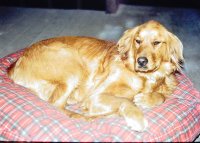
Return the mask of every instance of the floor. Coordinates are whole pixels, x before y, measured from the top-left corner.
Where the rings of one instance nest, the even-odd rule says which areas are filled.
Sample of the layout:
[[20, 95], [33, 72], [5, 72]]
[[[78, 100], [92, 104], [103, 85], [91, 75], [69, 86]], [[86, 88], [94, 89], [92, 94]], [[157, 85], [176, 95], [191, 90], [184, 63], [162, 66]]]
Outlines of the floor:
[[0, 57], [2, 57], [21, 49], [39, 40], [51, 37], [65, 35], [77, 35], [92, 36], [109, 40], [118, 40], [119, 38], [126, 29], [133, 27], [146, 21], [151, 19], [159, 21], [180, 38], [184, 46], [185, 67], [183, 71], [192, 81], [197, 89], [200, 90], [200, 45], [200, 10], [194, 9], [174, 8], [152, 7], [140, 6], [120, 5], [120, 6], [116, 14], [107, 14], [102, 11], [76, 10], [66, 10], [26, 8], [14, 8], [0, 7]]

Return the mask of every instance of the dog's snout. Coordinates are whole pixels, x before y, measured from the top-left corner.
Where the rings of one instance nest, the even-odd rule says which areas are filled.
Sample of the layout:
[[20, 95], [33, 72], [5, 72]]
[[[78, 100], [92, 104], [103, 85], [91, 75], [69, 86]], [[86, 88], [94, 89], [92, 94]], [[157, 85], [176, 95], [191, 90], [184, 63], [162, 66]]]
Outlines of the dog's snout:
[[139, 57], [137, 60], [137, 61], [139, 65], [139, 66], [143, 67], [147, 65], [148, 61], [149, 60], [145, 57]]

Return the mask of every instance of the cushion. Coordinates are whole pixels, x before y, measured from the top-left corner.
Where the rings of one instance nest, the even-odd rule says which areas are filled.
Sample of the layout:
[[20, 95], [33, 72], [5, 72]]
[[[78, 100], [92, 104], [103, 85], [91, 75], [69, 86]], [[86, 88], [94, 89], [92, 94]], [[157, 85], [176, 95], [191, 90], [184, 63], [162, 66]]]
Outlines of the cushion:
[[125, 120], [121, 117], [100, 118], [90, 122], [79, 119], [72, 119], [60, 112], [54, 107], [33, 94], [26, 88], [16, 84], [8, 77], [6, 72], [8, 67], [18, 59], [23, 52], [22, 50], [0, 59], [0, 140], [3, 141], [144, 141], [168, 141], [166, 142], [175, 141], [192, 141], [197, 137], [200, 132], [200, 94], [193, 86], [190, 80], [183, 73], [175, 75], [180, 82], [176, 89], [173, 93], [172, 96], [161, 105], [153, 108], [144, 110], [145, 116], [149, 123], [149, 126], [145, 132], [136, 132], [127, 127]]

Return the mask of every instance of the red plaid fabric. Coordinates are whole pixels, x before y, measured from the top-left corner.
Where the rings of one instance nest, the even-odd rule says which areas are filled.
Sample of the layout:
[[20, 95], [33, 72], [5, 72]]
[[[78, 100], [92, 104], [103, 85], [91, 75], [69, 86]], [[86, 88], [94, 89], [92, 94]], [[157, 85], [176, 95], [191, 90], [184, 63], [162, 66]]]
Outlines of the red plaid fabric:
[[0, 59], [0, 140], [3, 141], [144, 141], [186, 141], [193, 141], [200, 132], [200, 94], [193, 86], [190, 80], [183, 74], [177, 74], [177, 77], [180, 83], [170, 99], [169, 99], [163, 104], [157, 107], [150, 109], [144, 111], [146, 118], [149, 122], [149, 126], [147, 130], [141, 133], [133, 131], [127, 127], [123, 118], [119, 117], [114, 117], [97, 119], [91, 122], [87, 122], [82, 120], [68, 118], [68, 117], [61, 113], [55, 108], [46, 102], [34, 95], [27, 89], [19, 85], [13, 83], [7, 76], [6, 72], [7, 68], [19, 58], [23, 51], [20, 51], [16, 53]]

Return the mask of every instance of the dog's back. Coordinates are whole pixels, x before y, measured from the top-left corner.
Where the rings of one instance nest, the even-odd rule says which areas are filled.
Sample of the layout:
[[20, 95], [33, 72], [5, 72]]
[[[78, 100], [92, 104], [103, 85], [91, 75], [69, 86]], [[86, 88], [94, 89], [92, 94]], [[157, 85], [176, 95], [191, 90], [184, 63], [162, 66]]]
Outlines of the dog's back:
[[[61, 89], [57, 92], [66, 92], [66, 94], [83, 82], [88, 78], [94, 78], [89, 76], [96, 76], [91, 73], [95, 73], [102, 69], [107, 60], [104, 60], [104, 58], [111, 58], [109, 53], [115, 53], [116, 49], [112, 49], [114, 43], [108, 42], [101, 40], [93, 38], [85, 37], [72, 37], [61, 37], [44, 40], [34, 44], [27, 48], [19, 59], [12, 67], [8, 69], [8, 76], [12, 79], [17, 83], [30, 89], [35, 92], [39, 97], [43, 99], [54, 103], [59, 96], [55, 93], [55, 89]], [[60, 104], [62, 101], [58, 101], [59, 102], [54, 104]], [[66, 85], [66, 82], [70, 83], [70, 85]], [[105, 57], [109, 54], [109, 57]], [[52, 96], [53, 93], [56, 96]]]

